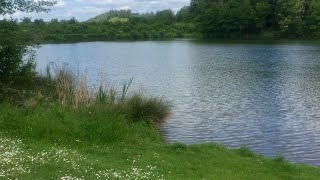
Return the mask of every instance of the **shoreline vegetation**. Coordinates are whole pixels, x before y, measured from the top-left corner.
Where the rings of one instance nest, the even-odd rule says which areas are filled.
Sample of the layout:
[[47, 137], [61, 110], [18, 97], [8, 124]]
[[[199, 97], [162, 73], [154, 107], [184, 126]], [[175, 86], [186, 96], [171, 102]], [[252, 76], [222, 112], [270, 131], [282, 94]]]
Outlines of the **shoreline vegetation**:
[[244, 40], [230, 39], [226, 40], [220, 39], [207, 39], [187, 38], [171, 38], [173, 39], [152, 40], [106, 40], [108, 41], [102, 40], [81, 40], [77, 41], [51, 42], [41, 42], [40, 46], [42, 45], [67, 44], [88, 43], [92, 43], [99, 42], [103, 43], [103, 42], [108, 43], [112, 43], [112, 42], [117, 43], [121, 43], [142, 42], [153, 42], [184, 41], [191, 41], [197, 43], [214, 43], [218, 44], [220, 43], [225, 44], [223, 43], [234, 44], [293, 44], [297, 43], [316, 44], [320, 44], [320, 40], [307, 40], [291, 39], [271, 40], [256, 39], [254, 40]]
[[211, 1], [201, 0], [191, 0], [190, 5], [183, 7], [176, 13], [170, 9], [163, 10], [149, 13], [136, 13], [129, 10], [112, 10], [85, 21], [79, 21], [74, 17], [68, 20], [60, 20], [56, 19], [46, 22], [42, 19], [36, 19], [24, 18], [16, 23], [23, 37], [29, 37], [39, 43], [56, 43], [71, 42], [94, 41], [120, 41], [155, 40], [165, 40], [177, 38], [191, 38], [203, 40], [312, 40], [320, 40], [320, 2], [315, 0], [300, 1], [296, 0], [275, 0], [271, 1], [265, 0], [215, 0]]
[[35, 78], [29, 85], [16, 85], [12, 84], [10, 89], [4, 87], [0, 92], [1, 97], [0, 106], [0, 178], [9, 179], [32, 179], [36, 177], [42, 179], [195, 179], [318, 179], [320, 172], [319, 167], [289, 163], [280, 156], [271, 159], [254, 153], [244, 146], [239, 149], [228, 149], [221, 145], [212, 143], [204, 144], [186, 145], [181, 143], [167, 144], [158, 127], [170, 114], [170, 106], [168, 102], [158, 98], [146, 97], [141, 93], [128, 93], [132, 80], [124, 84], [119, 91], [114, 87], [106, 88], [102, 86], [97, 90], [92, 92], [88, 90], [85, 75], [74, 76], [70, 70], [66, 69], [55, 70], [55, 75], [50, 74], [51, 70], [48, 68], [45, 76]]

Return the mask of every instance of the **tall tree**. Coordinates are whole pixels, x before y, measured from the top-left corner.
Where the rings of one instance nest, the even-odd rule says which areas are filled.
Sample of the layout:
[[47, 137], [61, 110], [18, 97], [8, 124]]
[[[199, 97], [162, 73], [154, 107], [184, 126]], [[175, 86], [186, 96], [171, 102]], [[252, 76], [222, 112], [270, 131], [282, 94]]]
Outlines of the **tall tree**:
[[204, 38], [217, 38], [219, 35], [220, 27], [218, 23], [219, 21], [220, 16], [219, 15], [219, 8], [218, 6], [214, 6], [212, 7], [207, 9], [203, 15], [202, 14], [201, 19], [206, 19], [205, 21], [201, 21], [200, 24], [201, 31], [204, 36]]
[[241, 27], [240, 25], [241, 21], [240, 3], [238, 0], [231, 0], [224, 4], [220, 10], [220, 13], [219, 24], [222, 29], [221, 30], [225, 32], [225, 38], [233, 38], [230, 36], [234, 36], [241, 31]]
[[154, 21], [156, 21], [158, 23], [167, 25], [171, 25], [175, 20], [175, 16], [172, 10], [170, 9], [166, 10], [159, 11], [155, 14]]
[[312, 33], [315, 37], [320, 38], [320, 1], [318, 0], [311, 0], [307, 11], [306, 14], [306, 21], [304, 29], [305, 29], [305, 33]]
[[280, 28], [282, 32], [288, 34], [301, 35], [303, 19], [302, 19], [305, 12], [305, 0], [278, 0], [277, 3], [277, 13], [279, 21]]
[[[34, 74], [35, 65], [34, 60], [34, 52], [31, 47], [35, 45], [35, 42], [31, 39], [25, 38], [29, 36], [25, 36], [21, 35], [21, 31], [22, 32], [16, 22], [12, 20], [2, 20], [0, 23], [0, 82], [8, 80], [12, 80], [18, 77], [28, 79], [32, 78]], [[54, 5], [55, 2], [44, 1], [18, 0], [0, 0], [0, 15], [10, 15], [18, 11], [23, 12], [47, 12], [50, 10], [48, 8]]]
[[190, 8], [189, 6], [185, 6], [179, 10], [176, 15], [176, 18], [178, 22], [189, 21], [190, 21], [191, 16], [190, 12]]
[[257, 27], [261, 29], [262, 33], [266, 27], [267, 21], [267, 17], [271, 15], [272, 7], [268, 0], [264, 0], [257, 2], [255, 5], [255, 23]]
[[239, 18], [240, 24], [240, 35], [241, 37], [242, 36], [244, 29], [246, 32], [246, 37], [248, 40], [249, 29], [249, 25], [251, 21], [252, 23], [254, 12], [253, 8], [251, 4], [251, 0], [241, 0], [239, 10], [240, 10], [239, 14], [240, 20]]

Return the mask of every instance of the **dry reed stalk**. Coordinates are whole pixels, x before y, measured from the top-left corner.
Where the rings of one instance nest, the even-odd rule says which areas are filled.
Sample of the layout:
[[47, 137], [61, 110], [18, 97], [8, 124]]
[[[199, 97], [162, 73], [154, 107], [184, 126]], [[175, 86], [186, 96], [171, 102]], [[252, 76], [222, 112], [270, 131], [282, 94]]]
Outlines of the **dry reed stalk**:
[[78, 77], [78, 81], [75, 86], [74, 93], [73, 103], [73, 107], [76, 109], [83, 107], [87, 107], [90, 103], [90, 96], [87, 84], [87, 74], [86, 72], [84, 76]]
[[58, 69], [56, 73], [56, 92], [58, 96], [59, 100], [59, 101], [63, 106], [67, 106], [70, 102], [72, 99], [75, 84], [74, 83], [74, 79], [73, 75], [71, 71], [67, 69]]

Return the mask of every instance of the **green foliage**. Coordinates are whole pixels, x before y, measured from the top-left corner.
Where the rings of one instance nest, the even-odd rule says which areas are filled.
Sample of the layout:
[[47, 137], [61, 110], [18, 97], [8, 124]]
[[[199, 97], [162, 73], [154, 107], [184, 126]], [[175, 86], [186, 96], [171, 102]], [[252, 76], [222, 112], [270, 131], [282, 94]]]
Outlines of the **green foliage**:
[[243, 157], [253, 157], [256, 155], [248, 148], [243, 146], [239, 148], [238, 151], [239, 155]]
[[134, 94], [134, 95], [127, 98], [126, 101], [121, 105], [125, 108], [124, 114], [126, 114], [130, 120], [134, 122], [139, 121], [144, 121], [148, 123], [149, 124], [156, 123], [160, 123], [164, 121], [169, 114], [170, 110], [170, 106], [165, 102], [161, 99], [157, 98], [147, 98], [140, 94]]
[[109, 89], [104, 88], [102, 85], [99, 88], [98, 93], [97, 91], [96, 99], [97, 103], [104, 105], [110, 106], [115, 104], [116, 103], [117, 93], [115, 88], [113, 87], [112, 87]]
[[124, 83], [123, 86], [122, 90], [121, 101], [124, 101], [127, 94], [130, 86], [131, 86], [133, 79], [134, 78], [131, 78], [128, 83]]
[[60, 20], [54, 19], [47, 23], [40, 19], [36, 19], [32, 23], [30, 19], [23, 19], [20, 25], [34, 39], [47, 43], [89, 41], [139, 40], [159, 40], [177, 38], [197, 38], [201, 36], [205, 39], [308, 39], [320, 39], [320, 17], [319, 13], [320, 3], [316, 0], [276, 0], [272, 1], [266, 0], [192, 0], [190, 6], [186, 6], [182, 8], [175, 14], [169, 9], [151, 13], [140, 14], [131, 12], [131, 10], [112, 10], [91, 19], [85, 22], [79, 22], [74, 18], [67, 20]]
[[177, 151], [183, 151], [188, 149], [188, 146], [186, 144], [180, 143], [174, 143], [169, 146], [169, 147], [174, 150]]
[[247, 39], [268, 38], [271, 34], [271, 38], [290, 38], [295, 39], [299, 38], [306, 39], [319, 39], [319, 17], [319, 1], [311, 0], [276, 0], [272, 1], [264, 0], [215, 0], [211, 1], [199, 0], [192, 0], [190, 6], [191, 17], [193, 17], [193, 22], [200, 24], [202, 34], [206, 38], [216, 38]]
[[271, 14], [272, 7], [270, 3], [268, 1], [264, 0], [264, 1], [257, 2], [255, 5], [255, 18], [254, 18], [257, 28], [261, 28], [262, 33], [263, 32], [266, 26], [267, 17]]
[[320, 37], [320, 10], [319, 12], [320, 6], [320, 2], [316, 0], [311, 0], [309, 5], [306, 11], [305, 21], [304, 28], [305, 29], [305, 33], [309, 34], [313, 34], [315, 38], [319, 39]]
[[276, 158], [275, 156], [273, 160], [278, 163], [286, 163], [286, 161], [284, 157], [285, 156], [279, 155], [276, 156]]
[[191, 16], [190, 7], [186, 6], [182, 8], [177, 12], [176, 17], [177, 21], [180, 22], [187, 22], [191, 20]]
[[157, 24], [165, 25], [169, 25], [173, 24], [175, 20], [175, 16], [172, 10], [168, 9], [170, 10], [166, 10], [158, 11], [155, 15], [153, 19], [153, 21]]
[[[30, 37], [20, 30], [20, 28], [14, 20], [1, 20], [0, 23], [0, 82], [9, 81], [30, 81], [34, 77], [35, 73], [35, 64], [34, 60], [35, 56], [34, 52], [31, 47], [35, 45], [35, 41], [31, 38], [25, 38]], [[56, 2], [42, 1], [33, 1], [17, 0], [13, 1], [9, 0], [2, 0], [0, 3], [0, 15], [9, 15], [13, 14], [18, 11], [23, 12], [47, 12], [50, 10], [48, 8], [54, 5]], [[22, 20], [22, 24], [29, 24], [31, 20], [26, 18]], [[36, 25], [43, 26], [44, 22], [39, 20], [35, 22]]]
[[[60, 20], [54, 19], [47, 23], [40, 19], [36, 19], [31, 23], [28, 18], [19, 24], [23, 30], [35, 39], [41, 42], [51, 43], [54, 42], [66, 42], [89, 41], [102, 41], [125, 40], [158, 40], [188, 37], [195, 31], [195, 26], [190, 22], [182, 22], [176, 23], [176, 17], [172, 10], [164, 10], [156, 13], [142, 14], [133, 13], [129, 10], [121, 10], [119, 11], [113, 10], [104, 14], [100, 15], [85, 22], [79, 22], [74, 18], [67, 20]], [[185, 12], [186, 14], [188, 9], [187, 7]]]
[[34, 51], [29, 47], [32, 45], [28, 40], [23, 38], [19, 31], [19, 27], [15, 21], [0, 20], [0, 38], [1, 36], [0, 43], [0, 81], [19, 80], [17, 79], [24, 80], [30, 80], [34, 77], [35, 73], [35, 56]]

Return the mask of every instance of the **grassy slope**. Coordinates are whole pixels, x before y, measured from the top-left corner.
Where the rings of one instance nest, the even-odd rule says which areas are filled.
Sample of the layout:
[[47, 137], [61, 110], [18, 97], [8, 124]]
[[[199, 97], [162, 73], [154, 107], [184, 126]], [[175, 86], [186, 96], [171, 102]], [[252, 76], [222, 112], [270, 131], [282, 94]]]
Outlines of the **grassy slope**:
[[0, 178], [39, 179], [69, 179], [76, 178], [95, 179], [99, 178], [104, 179], [108, 178], [115, 179], [190, 179], [271, 179], [318, 179], [320, 175], [320, 169], [301, 165], [292, 165], [280, 159], [272, 160], [252, 153], [244, 148], [237, 150], [229, 150], [220, 145], [212, 144], [194, 145], [188, 146], [181, 144], [166, 145], [157, 130], [143, 121], [129, 122], [126, 117], [116, 109], [112, 109], [97, 107], [78, 111], [53, 105], [28, 107], [24, 106], [17, 107], [3, 102], [0, 109]]

